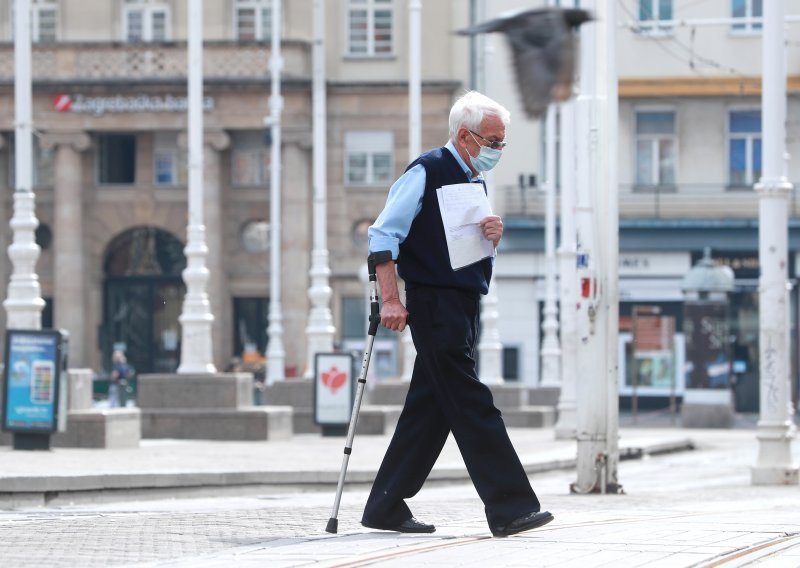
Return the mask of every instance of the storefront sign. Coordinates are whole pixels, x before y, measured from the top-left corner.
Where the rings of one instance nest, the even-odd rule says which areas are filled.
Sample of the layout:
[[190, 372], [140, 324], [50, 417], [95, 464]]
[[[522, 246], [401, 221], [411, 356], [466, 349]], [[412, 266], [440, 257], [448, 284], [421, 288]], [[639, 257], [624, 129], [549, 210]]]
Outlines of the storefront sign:
[[[59, 94], [54, 97], [53, 102], [55, 109], [60, 112], [80, 113], [101, 116], [107, 113], [182, 112], [188, 112], [188, 97], [184, 96], [163, 95], [125, 95], [103, 96], [85, 96], [81, 94]], [[213, 97], [204, 97], [202, 102], [204, 111], [209, 112], [215, 108], [215, 101]]]
[[59, 385], [61, 378], [63, 352], [65, 348], [59, 331], [8, 330], [6, 338], [5, 371], [5, 392], [3, 410], [3, 429], [7, 431], [26, 433], [51, 433], [56, 431], [58, 423]]

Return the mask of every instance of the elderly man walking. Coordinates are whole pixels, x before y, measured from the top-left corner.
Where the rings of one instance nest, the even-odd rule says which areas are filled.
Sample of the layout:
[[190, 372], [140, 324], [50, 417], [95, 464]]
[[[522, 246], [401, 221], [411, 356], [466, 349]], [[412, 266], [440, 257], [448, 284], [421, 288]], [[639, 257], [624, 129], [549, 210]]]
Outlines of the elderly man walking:
[[[369, 230], [369, 250], [375, 262], [382, 297], [381, 324], [391, 330], [403, 331], [408, 320], [417, 354], [410, 387], [398, 424], [372, 488], [362, 519], [363, 527], [414, 533], [432, 533], [436, 527], [415, 519], [404, 500], [413, 497], [423, 486], [448, 436], [452, 431], [475, 487], [484, 504], [489, 528], [494, 536], [503, 537], [542, 526], [554, 518], [542, 509], [508, 436], [500, 411], [494, 405], [491, 391], [478, 379], [474, 355], [479, 333], [480, 296], [487, 294], [493, 267], [493, 256], [457, 270], [452, 268], [436, 189], [449, 185], [475, 182], [475, 191], [487, 191], [481, 173], [492, 169], [501, 157], [510, 115], [502, 105], [473, 90], [457, 100], [451, 109], [449, 119], [449, 140], [444, 146], [421, 154], [391, 187], [384, 210]], [[504, 232], [501, 218], [491, 214], [480, 221], [481, 234], [497, 247]], [[394, 264], [406, 285], [406, 307], [400, 300]]]

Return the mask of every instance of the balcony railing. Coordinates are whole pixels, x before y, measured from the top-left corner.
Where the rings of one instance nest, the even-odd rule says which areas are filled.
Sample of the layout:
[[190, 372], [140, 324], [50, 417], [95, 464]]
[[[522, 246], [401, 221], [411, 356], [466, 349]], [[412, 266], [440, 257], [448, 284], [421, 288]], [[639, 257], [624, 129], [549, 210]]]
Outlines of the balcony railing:
[[[182, 43], [59, 43], [34, 46], [32, 55], [33, 81], [68, 83], [119, 81], [161, 81], [184, 80], [187, 75], [187, 45]], [[205, 42], [203, 58], [204, 80], [217, 81], [268, 79], [270, 75], [269, 67], [270, 47], [266, 43]], [[284, 77], [310, 79], [310, 47], [305, 41], [287, 41], [282, 44], [282, 56], [284, 60]], [[14, 75], [13, 44], [2, 44], [0, 48], [0, 83], [12, 83]]]
[[[672, 186], [647, 187], [619, 185], [619, 204], [620, 218], [706, 218], [710, 217], [731, 218], [758, 218], [759, 200], [758, 193], [751, 187], [730, 187], [724, 184], [689, 183]], [[498, 210], [506, 217], [543, 217], [545, 213], [545, 191], [536, 187], [521, 187], [506, 186], [498, 188]], [[800, 207], [795, 190], [789, 194], [789, 216], [800, 216]], [[800, 187], [800, 182], [794, 182], [795, 188]]]

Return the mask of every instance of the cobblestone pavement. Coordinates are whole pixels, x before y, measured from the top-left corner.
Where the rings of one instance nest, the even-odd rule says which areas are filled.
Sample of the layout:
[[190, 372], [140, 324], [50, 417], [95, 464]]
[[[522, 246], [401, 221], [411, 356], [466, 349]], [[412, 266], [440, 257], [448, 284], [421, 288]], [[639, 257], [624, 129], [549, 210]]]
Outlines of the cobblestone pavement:
[[[573, 471], [559, 471], [530, 477], [544, 506], [555, 514], [557, 520], [541, 529], [505, 539], [491, 539], [474, 489], [466, 484], [426, 487], [411, 503], [415, 516], [438, 525], [434, 535], [404, 535], [366, 530], [358, 522], [367, 491], [362, 487], [344, 491], [337, 536], [324, 532], [333, 499], [333, 491], [304, 493], [69, 506], [0, 512], [0, 566], [15, 568], [118, 566], [208, 568], [212, 567], [377, 566], [491, 566], [628, 567], [739, 566], [800, 567], [800, 487], [751, 487], [749, 468], [755, 458], [755, 437], [722, 436], [694, 451], [621, 462], [619, 478], [625, 489], [625, 495], [570, 495], [567, 488], [576, 476]], [[800, 448], [795, 441], [794, 456]]]

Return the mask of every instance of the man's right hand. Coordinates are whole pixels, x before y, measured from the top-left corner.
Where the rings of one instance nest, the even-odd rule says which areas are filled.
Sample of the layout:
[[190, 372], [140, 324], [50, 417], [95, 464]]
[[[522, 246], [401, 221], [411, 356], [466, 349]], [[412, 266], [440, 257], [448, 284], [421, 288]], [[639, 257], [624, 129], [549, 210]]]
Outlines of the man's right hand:
[[383, 302], [381, 309], [381, 325], [391, 330], [401, 332], [405, 329], [408, 316], [408, 312], [402, 303], [399, 299], [392, 299]]

